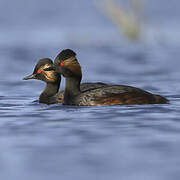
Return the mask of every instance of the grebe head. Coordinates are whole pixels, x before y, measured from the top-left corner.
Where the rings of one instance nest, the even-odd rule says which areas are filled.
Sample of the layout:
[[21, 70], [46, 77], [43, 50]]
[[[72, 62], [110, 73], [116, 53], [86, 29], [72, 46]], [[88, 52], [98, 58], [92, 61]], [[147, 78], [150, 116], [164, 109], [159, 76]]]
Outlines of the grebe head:
[[73, 51], [69, 49], [68, 49], [61, 51], [57, 56], [54, 62], [54, 66], [57, 73], [61, 74], [65, 77], [80, 77], [82, 76], [81, 67], [79, 63], [76, 58], [76, 53]]
[[53, 67], [53, 61], [51, 59], [47, 58], [42, 58], [44, 59], [40, 59], [36, 65], [32, 74], [23, 78], [23, 80], [35, 79], [45, 81], [43, 82], [50, 83], [54, 83], [58, 81], [60, 77], [54, 70], [48, 71], [43, 70], [47, 68]]

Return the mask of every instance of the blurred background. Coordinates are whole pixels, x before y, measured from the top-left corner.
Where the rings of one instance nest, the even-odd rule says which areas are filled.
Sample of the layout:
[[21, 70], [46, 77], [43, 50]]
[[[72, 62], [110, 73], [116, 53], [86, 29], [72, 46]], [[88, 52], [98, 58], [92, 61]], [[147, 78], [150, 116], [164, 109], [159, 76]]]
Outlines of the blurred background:
[[[50, 1], [46, 0], [30, 1], [18, 0], [14, 1], [6, 0], [0, 0], [0, 60], [1, 64], [0, 77], [0, 164], [1, 179], [15, 179], [86, 179], [110, 179], [117, 180], [122, 179], [155, 180], [180, 179], [179, 167], [180, 133], [179, 115], [180, 85], [179, 81], [180, 53], [180, 26], [179, 22], [180, 12], [180, 2], [176, 0], [94, 0], [56, 0]], [[40, 58], [47, 57], [54, 59], [59, 52], [67, 48], [71, 48], [76, 52], [83, 71], [83, 81], [95, 82], [100, 81], [110, 83], [132, 85], [166, 97], [171, 101], [171, 105], [131, 106], [98, 107], [82, 108], [64, 107], [60, 105], [47, 106], [35, 102], [45, 85], [39, 81], [22, 81], [23, 77], [32, 73], [36, 63]], [[64, 88], [64, 79], [60, 87]]]

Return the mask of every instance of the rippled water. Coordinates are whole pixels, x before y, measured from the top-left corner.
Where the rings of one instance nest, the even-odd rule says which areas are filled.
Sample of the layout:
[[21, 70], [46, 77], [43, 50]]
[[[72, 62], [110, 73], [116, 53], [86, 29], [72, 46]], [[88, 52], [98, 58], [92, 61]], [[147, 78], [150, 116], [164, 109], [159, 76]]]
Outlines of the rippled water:
[[[179, 82], [180, 52], [176, 29], [168, 26], [166, 33], [162, 35], [161, 31], [157, 31], [158, 37], [162, 40], [156, 39], [152, 41], [153, 31], [148, 32], [151, 40], [136, 43], [128, 42], [122, 38], [118, 31], [90, 2], [81, 0], [81, 5], [64, 1], [54, 1], [51, 7], [46, 0], [42, 6], [34, 1], [28, 4], [18, 1], [13, 9], [11, 5], [4, 9], [9, 2], [1, 3], [1, 12], [8, 10], [16, 9], [6, 18], [2, 12], [1, 20], [4, 28], [1, 29], [0, 56], [1, 61], [0, 82], [0, 168], [1, 179], [68, 179], [91, 180], [100, 179], [107, 180], [111, 179], [116, 180], [122, 179], [129, 180], [160, 180], [179, 179], [180, 151], [180, 87]], [[22, 78], [32, 72], [35, 64], [39, 58], [46, 57], [54, 58], [62, 48], [71, 48], [76, 51], [83, 70], [83, 81], [95, 82], [100, 81], [110, 83], [132, 85], [166, 97], [170, 100], [170, 104], [164, 105], [111, 106], [101, 107], [69, 107], [58, 104], [50, 106], [38, 103], [38, 97], [45, 85], [42, 81], [23, 81]], [[20, 4], [24, 8], [21, 13], [18, 9]], [[81, 13], [86, 11], [87, 15], [83, 18]], [[152, 1], [150, 13], [155, 6]], [[172, 12], [165, 3], [164, 8]], [[67, 14], [66, 7], [70, 11], [72, 15]], [[152, 21], [159, 20], [152, 16]], [[63, 79], [61, 88], [65, 87]], [[72, 20], [73, 15], [77, 22]], [[162, 22], [163, 26], [167, 23]], [[173, 16], [173, 12], [169, 17]]]

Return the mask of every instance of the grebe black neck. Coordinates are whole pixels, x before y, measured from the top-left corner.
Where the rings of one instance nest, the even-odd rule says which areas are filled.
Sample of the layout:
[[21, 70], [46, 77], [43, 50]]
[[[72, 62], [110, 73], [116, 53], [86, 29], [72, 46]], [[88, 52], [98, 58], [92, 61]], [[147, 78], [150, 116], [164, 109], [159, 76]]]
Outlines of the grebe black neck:
[[81, 67], [76, 57], [76, 53], [69, 49], [65, 49], [67, 50], [64, 50], [60, 53], [58, 55], [55, 60], [54, 64], [56, 71], [57, 72], [63, 75], [66, 79], [65, 91], [64, 96], [64, 102], [68, 101], [72, 97], [77, 95], [80, 94], [80, 83], [82, 78], [82, 74]]
[[69, 49], [65, 49], [67, 50], [63, 50], [60, 54], [59, 53], [55, 60], [54, 65], [56, 69], [56, 73], [57, 72], [63, 75], [66, 79], [66, 86], [65, 90], [74, 94], [76, 94], [80, 92], [80, 83], [82, 78], [82, 74], [81, 67], [76, 57], [76, 53]]

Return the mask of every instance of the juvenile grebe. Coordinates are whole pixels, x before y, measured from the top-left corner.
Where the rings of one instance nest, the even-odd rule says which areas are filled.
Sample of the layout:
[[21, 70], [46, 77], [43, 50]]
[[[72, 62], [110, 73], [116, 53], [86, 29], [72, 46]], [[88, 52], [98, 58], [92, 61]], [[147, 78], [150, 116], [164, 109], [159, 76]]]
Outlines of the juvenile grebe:
[[64, 96], [63, 104], [66, 105], [87, 106], [110, 105], [124, 105], [157, 104], [161, 104], [168, 103], [168, 100], [162, 96], [153, 94], [138, 88], [129, 86], [121, 85], [110, 85], [96, 89], [88, 90], [82, 92], [80, 89], [80, 84], [82, 76], [81, 67], [76, 57], [76, 53], [69, 49], [66, 49], [59, 53], [54, 62], [54, 67], [46, 68], [46, 71], [56, 70], [57, 73], [61, 74], [66, 78], [66, 82]]
[[[32, 74], [28, 76], [24, 77], [24, 80], [34, 79], [41, 80], [45, 82], [46, 82], [46, 86], [39, 98], [39, 102], [50, 105], [49, 104], [61, 103], [63, 100], [64, 95], [64, 91], [57, 92], [59, 91], [59, 89], [61, 80], [61, 76], [56, 72], [54, 70], [48, 71], [44, 71], [44, 69], [48, 68], [53, 67], [53, 62], [51, 59], [47, 58], [42, 58], [44, 59], [40, 59], [36, 65]], [[106, 86], [106, 84], [102, 83], [82, 83], [80, 87], [81, 89], [81, 91], [85, 91], [89, 89], [92, 89]]]

